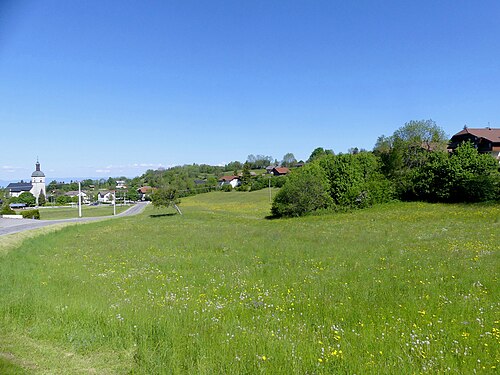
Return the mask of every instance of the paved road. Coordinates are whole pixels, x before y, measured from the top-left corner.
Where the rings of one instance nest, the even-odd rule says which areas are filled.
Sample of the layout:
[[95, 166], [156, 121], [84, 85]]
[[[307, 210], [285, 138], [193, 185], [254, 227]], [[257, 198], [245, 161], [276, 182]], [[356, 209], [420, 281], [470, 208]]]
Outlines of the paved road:
[[30, 230], [61, 223], [72, 223], [96, 221], [101, 220], [118, 217], [129, 216], [138, 214], [142, 212], [148, 203], [146, 202], [141, 202], [134, 205], [125, 211], [115, 216], [89, 217], [54, 220], [43, 220], [21, 219], [16, 219], [0, 218], [0, 236]]

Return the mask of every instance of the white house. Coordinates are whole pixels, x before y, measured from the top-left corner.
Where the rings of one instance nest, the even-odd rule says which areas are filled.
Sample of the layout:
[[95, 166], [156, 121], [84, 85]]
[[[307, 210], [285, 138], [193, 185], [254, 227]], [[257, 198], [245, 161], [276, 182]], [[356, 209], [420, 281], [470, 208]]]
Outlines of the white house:
[[231, 185], [233, 189], [234, 188], [241, 185], [241, 181], [239, 177], [237, 176], [232, 175], [230, 176], [223, 176], [220, 178], [219, 179], [219, 186], [227, 185]]
[[[80, 194], [81, 195], [81, 199], [83, 204], [87, 204], [90, 202], [88, 196], [85, 192], [82, 191]], [[65, 195], [71, 197], [77, 197], [79, 196], [79, 192], [77, 191], [69, 191], [64, 194]]]
[[114, 200], [115, 193], [111, 191], [103, 191], [98, 193], [97, 198], [98, 202], [103, 203], [112, 203]]

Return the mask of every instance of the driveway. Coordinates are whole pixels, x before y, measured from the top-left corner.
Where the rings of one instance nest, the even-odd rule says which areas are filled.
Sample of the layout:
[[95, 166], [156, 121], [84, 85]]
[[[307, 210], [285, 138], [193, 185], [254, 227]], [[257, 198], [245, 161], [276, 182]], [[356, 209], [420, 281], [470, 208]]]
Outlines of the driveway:
[[10, 234], [31, 230], [47, 226], [63, 223], [71, 223], [88, 222], [101, 220], [119, 217], [136, 215], [142, 212], [148, 203], [149, 202], [139, 202], [123, 212], [115, 216], [88, 217], [54, 220], [44, 220], [22, 219], [18, 219], [0, 218], [0, 236]]

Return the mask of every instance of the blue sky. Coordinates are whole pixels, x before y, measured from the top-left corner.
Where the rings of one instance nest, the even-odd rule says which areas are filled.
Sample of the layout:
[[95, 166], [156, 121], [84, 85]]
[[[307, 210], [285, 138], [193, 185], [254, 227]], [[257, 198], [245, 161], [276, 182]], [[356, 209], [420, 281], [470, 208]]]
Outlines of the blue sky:
[[46, 177], [137, 176], [147, 169], [189, 163], [221, 164], [234, 160], [244, 161], [249, 154], [271, 155], [279, 161], [286, 152], [293, 152], [298, 159], [306, 159], [318, 145], [341, 153], [354, 146], [371, 150], [378, 136], [390, 134], [409, 120], [432, 119], [451, 136], [466, 124], [470, 127], [500, 127], [500, 1], [218, 1], [0, 0], [0, 181], [29, 178], [38, 155]]

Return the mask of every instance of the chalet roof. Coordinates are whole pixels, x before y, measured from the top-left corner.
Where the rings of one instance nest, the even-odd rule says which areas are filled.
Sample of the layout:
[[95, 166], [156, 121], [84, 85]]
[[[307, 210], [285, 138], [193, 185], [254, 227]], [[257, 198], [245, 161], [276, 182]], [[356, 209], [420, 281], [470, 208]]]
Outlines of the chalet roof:
[[102, 197], [103, 197], [109, 194], [113, 194], [113, 192], [111, 191], [101, 191], [97, 193]]
[[144, 194], [152, 190], [152, 187], [150, 186], [144, 186], [139, 188], [136, 190], [142, 194]]
[[272, 170], [275, 171], [279, 173], [280, 174], [285, 174], [289, 173], [289, 169], [286, 167], [277, 167]]
[[219, 178], [219, 181], [232, 181], [233, 179], [237, 179], [240, 177], [232, 175], [227, 175], [229, 176], [223, 176]]
[[477, 137], [482, 138], [495, 143], [500, 142], [500, 128], [491, 128], [465, 128], [461, 131], [455, 134], [452, 139], [458, 136], [467, 135], [465, 134], [470, 134]]
[[11, 192], [22, 192], [29, 191], [32, 189], [32, 185], [31, 182], [25, 183], [26, 182], [22, 182], [18, 183], [10, 183], [7, 187], [7, 189]]
[[[77, 196], [79, 195], [79, 191], [69, 191], [64, 194], [64, 195], [72, 197]], [[86, 195], [86, 194], [83, 190], [82, 192], [82, 196]]]

